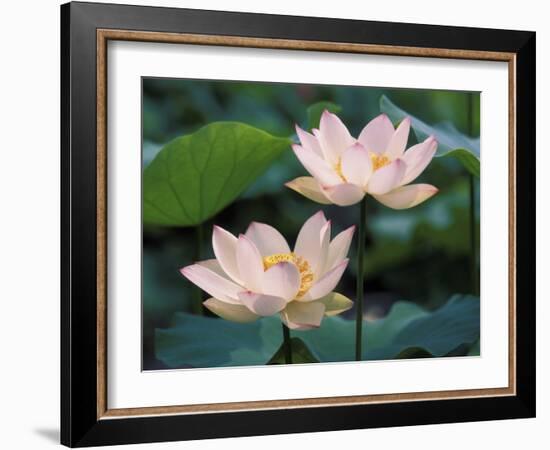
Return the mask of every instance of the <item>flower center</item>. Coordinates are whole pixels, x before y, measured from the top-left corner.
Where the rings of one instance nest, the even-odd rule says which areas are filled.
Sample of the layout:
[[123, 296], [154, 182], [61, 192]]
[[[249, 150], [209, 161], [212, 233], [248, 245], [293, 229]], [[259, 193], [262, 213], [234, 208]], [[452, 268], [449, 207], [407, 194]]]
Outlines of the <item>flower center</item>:
[[380, 155], [373, 153], [370, 154], [370, 155], [372, 163], [373, 169], [375, 171], [391, 163], [390, 159], [386, 156], [384, 155]]
[[[379, 155], [371, 152], [370, 156], [373, 168], [373, 172], [391, 163], [391, 160], [387, 156], [383, 155]], [[347, 180], [343, 173], [342, 168], [342, 158], [340, 157], [334, 167], [336, 173], [341, 179], [344, 183], [347, 183]]]
[[313, 275], [308, 261], [292, 252], [290, 253], [282, 253], [270, 255], [263, 258], [264, 272], [274, 265], [283, 262], [292, 262], [297, 268], [300, 275], [300, 287], [296, 297], [299, 298], [303, 296], [309, 290], [313, 283]]
[[343, 158], [339, 157], [337, 162], [335, 166], [334, 165], [334, 169], [337, 174], [342, 180], [343, 182], [347, 183], [347, 179], [346, 178], [343, 174], [342, 169], [342, 159]]

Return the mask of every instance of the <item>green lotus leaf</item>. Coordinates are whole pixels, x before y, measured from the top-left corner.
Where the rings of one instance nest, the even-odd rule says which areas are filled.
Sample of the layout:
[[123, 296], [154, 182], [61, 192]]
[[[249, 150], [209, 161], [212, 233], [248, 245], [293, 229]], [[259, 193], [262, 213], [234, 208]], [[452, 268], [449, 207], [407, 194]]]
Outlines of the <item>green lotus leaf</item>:
[[[413, 303], [404, 301], [396, 302], [386, 317], [375, 321], [364, 322], [363, 360], [376, 360], [423, 357], [440, 357], [450, 355], [465, 355], [479, 338], [480, 321], [479, 310], [479, 298], [471, 296], [455, 295], [442, 307], [432, 312], [426, 310]], [[234, 323], [221, 319], [177, 313], [171, 328], [156, 330], [156, 357], [170, 368], [193, 367], [216, 367], [254, 365], [263, 365], [273, 360], [280, 361], [280, 351], [282, 340], [281, 324], [279, 317], [270, 317], [246, 324]], [[354, 361], [355, 321], [336, 316], [325, 317], [320, 328], [306, 331], [291, 331], [292, 337], [300, 339], [299, 350], [303, 363], [309, 359], [325, 362]]]
[[249, 186], [288, 148], [291, 142], [289, 138], [275, 137], [263, 131], [245, 124], [236, 122], [217, 122], [208, 125], [191, 134], [177, 138], [165, 145], [143, 172], [143, 220], [146, 224], [184, 227], [197, 225], [212, 217], [233, 201]]
[[470, 348], [468, 352], [468, 355], [471, 356], [480, 356], [480, 343], [479, 338]]

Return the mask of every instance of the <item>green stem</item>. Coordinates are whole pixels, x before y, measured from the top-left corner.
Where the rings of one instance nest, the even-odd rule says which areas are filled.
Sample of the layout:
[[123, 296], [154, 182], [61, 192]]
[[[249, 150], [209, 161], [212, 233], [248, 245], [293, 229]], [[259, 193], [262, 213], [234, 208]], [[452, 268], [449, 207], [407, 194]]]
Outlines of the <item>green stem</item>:
[[[470, 249], [470, 257], [471, 287], [473, 295], [478, 293], [478, 280], [477, 257], [478, 249], [476, 239], [476, 203], [475, 178], [471, 173], [469, 176], [469, 227]], [[468, 96], [468, 132], [470, 136], [473, 136], [474, 128], [473, 120], [474, 112], [474, 94], [471, 92]]]
[[282, 324], [284, 349], [285, 361], [286, 364], [292, 364], [292, 351], [290, 335], [290, 331], [288, 327], [283, 323], [281, 322]]
[[364, 259], [366, 230], [366, 195], [360, 204], [360, 214], [358, 228], [357, 259], [357, 275], [356, 298], [356, 348], [355, 357], [356, 361], [362, 360], [362, 339], [363, 317], [364, 287]]
[[[201, 260], [202, 254], [203, 229], [203, 225], [200, 224], [195, 227], [195, 234], [196, 232], [195, 241], [195, 248], [194, 261], [196, 262]], [[193, 294], [194, 298], [193, 307], [193, 312], [198, 315], [203, 315], [202, 295], [202, 291], [199, 287], [195, 286]]]

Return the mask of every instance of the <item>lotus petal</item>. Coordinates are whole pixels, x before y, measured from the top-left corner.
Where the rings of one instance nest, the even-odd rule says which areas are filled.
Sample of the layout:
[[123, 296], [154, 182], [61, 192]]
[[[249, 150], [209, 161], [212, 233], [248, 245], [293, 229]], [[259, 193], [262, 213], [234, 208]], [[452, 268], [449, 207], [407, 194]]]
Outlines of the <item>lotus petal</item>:
[[202, 303], [204, 306], [215, 314], [224, 319], [235, 322], [244, 323], [252, 322], [258, 319], [259, 316], [250, 311], [250, 309], [243, 305], [237, 304], [230, 304], [214, 298], [211, 298]]
[[432, 185], [424, 184], [414, 184], [400, 187], [384, 195], [374, 196], [379, 202], [393, 209], [405, 209], [413, 207], [423, 202], [437, 193], [438, 189]]

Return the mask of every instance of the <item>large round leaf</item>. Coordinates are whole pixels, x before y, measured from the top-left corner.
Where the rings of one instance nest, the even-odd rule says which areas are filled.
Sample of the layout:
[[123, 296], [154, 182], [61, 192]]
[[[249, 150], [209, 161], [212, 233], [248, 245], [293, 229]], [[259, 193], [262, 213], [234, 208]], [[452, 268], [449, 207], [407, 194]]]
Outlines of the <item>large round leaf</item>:
[[147, 224], [174, 226], [191, 226], [199, 224], [212, 217], [234, 200], [288, 148], [291, 142], [289, 138], [275, 137], [263, 131], [245, 124], [236, 122], [216, 122], [208, 125], [192, 134], [177, 138], [163, 147], [153, 160], [145, 169], [143, 175], [143, 221]]
[[389, 359], [397, 356], [402, 357], [401, 353], [406, 349], [412, 347], [424, 350], [435, 356], [466, 354], [472, 345], [479, 339], [480, 331], [480, 310], [478, 297], [454, 295], [443, 307], [433, 312], [419, 315], [405, 325], [394, 334], [388, 342], [371, 349], [366, 355], [367, 359]]
[[[429, 312], [410, 302], [397, 302], [385, 318], [364, 324], [363, 360], [372, 360], [409, 358], [466, 354], [470, 348], [479, 338], [479, 301], [476, 297], [455, 295], [444, 306], [433, 312]], [[156, 330], [156, 357], [169, 367], [213, 367], [255, 365], [264, 365], [277, 356], [282, 340], [280, 318], [270, 317], [246, 324], [233, 323], [222, 319], [179, 313], [175, 317], [172, 328]], [[355, 322], [337, 317], [325, 317], [319, 329], [299, 332], [293, 331], [292, 336], [301, 340], [300, 351], [310, 359], [325, 362], [354, 361]]]

